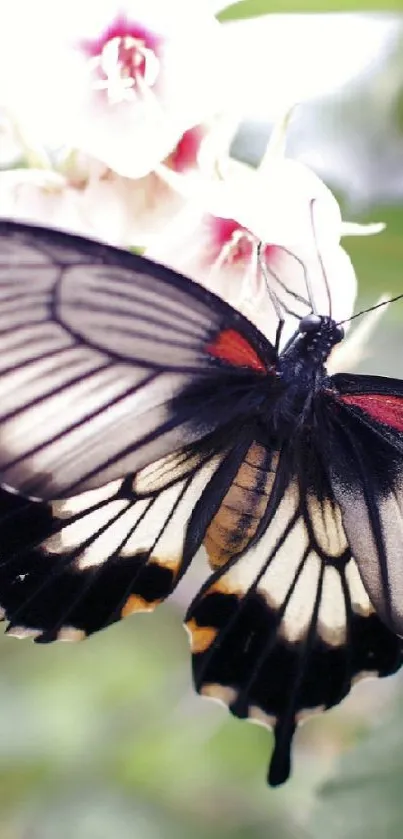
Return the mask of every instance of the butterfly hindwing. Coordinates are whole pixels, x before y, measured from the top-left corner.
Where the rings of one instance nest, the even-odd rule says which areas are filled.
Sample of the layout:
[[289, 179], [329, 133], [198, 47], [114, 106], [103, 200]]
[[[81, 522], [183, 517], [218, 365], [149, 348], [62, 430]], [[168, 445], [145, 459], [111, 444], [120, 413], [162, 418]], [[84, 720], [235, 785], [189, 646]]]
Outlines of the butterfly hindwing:
[[[279, 456], [271, 455], [271, 470], [266, 468], [266, 481], [260, 496], [265, 509], [259, 511], [266, 528], [258, 540], [252, 535], [250, 546], [242, 546], [240, 553], [217, 570], [195, 599], [186, 617], [191, 637], [195, 686], [200, 693], [223, 701], [237, 717], [247, 718], [275, 728], [275, 744], [269, 775], [270, 784], [282, 783], [290, 772], [290, 745], [296, 726], [307, 714], [333, 706], [344, 697], [360, 674], [386, 675], [396, 670], [402, 661], [401, 642], [379, 620], [369, 599], [347, 541], [339, 508], [334, 499], [320, 456], [312, 458], [312, 446], [290, 472], [293, 456], [288, 446]], [[216, 568], [216, 547], [204, 540]]]
[[244, 456], [248, 443], [242, 442], [214, 454], [199, 456], [191, 452], [169, 457], [136, 474], [68, 499], [51, 502], [30, 501], [0, 489], [0, 605], [3, 615], [9, 622], [8, 632], [19, 637], [32, 636], [41, 643], [58, 639], [78, 640], [133, 612], [150, 611], [170, 594], [199, 547], [203, 536], [198, 519], [193, 514], [199, 503], [214, 516]]
[[337, 375], [331, 379], [336, 392], [328, 398], [333, 405], [334, 416], [330, 464], [333, 489], [342, 512], [344, 526], [364, 583], [373, 604], [382, 620], [397, 634], [403, 635], [403, 382], [382, 377]]
[[[277, 362], [274, 348], [247, 320], [208, 290], [153, 262], [109, 246], [43, 228], [0, 222], [0, 469], [2, 482], [32, 498], [51, 499], [75, 495], [123, 477], [213, 432], [238, 416], [240, 397]], [[224, 405], [221, 398], [223, 388], [227, 391]]]

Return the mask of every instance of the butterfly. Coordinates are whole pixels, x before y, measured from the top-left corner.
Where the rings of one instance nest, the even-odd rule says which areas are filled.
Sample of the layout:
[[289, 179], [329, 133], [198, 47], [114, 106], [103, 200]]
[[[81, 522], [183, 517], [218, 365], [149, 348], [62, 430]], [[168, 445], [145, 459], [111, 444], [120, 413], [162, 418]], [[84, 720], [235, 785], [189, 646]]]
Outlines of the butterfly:
[[276, 786], [289, 776], [291, 742], [298, 723], [311, 713], [337, 705], [362, 675], [388, 676], [402, 665], [403, 601], [403, 381], [375, 376], [326, 373], [325, 361], [344, 333], [331, 316], [309, 312], [300, 318], [295, 334], [280, 352], [281, 321], [273, 344], [240, 313], [211, 292], [175, 272], [134, 254], [66, 233], [9, 222], [0, 222], [0, 605], [10, 634], [43, 642], [80, 639], [132, 613], [151, 610], [171, 593], [202, 546], [212, 571], [187, 610], [186, 623], [192, 646], [194, 683], [199, 693], [220, 700], [236, 715], [274, 728], [274, 745], [267, 781]]

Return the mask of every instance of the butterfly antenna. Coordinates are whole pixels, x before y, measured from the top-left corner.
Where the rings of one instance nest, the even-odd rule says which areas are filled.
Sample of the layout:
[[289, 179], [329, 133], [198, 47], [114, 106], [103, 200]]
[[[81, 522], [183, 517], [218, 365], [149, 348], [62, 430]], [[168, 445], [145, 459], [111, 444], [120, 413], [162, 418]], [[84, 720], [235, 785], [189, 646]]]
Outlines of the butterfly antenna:
[[276, 331], [275, 342], [275, 350], [278, 351], [285, 320], [282, 305], [279, 299], [271, 287], [269, 282], [268, 273], [263, 254], [263, 243], [260, 241], [257, 248], [258, 263], [262, 272], [265, 282], [268, 294], [278, 319], [278, 323]]
[[[269, 280], [269, 274], [280, 286], [280, 287], [296, 299], [306, 305], [310, 305], [303, 297], [289, 290], [273, 270], [267, 263], [264, 254], [264, 249], [266, 245], [260, 240], [257, 251], [258, 262], [266, 284], [267, 291], [279, 321], [276, 332], [275, 347], [276, 351], [278, 350], [281, 336], [285, 320], [284, 313], [294, 317], [299, 320], [301, 315], [290, 308], [284, 303], [273, 290], [272, 285]], [[281, 247], [280, 250], [287, 250]], [[287, 251], [292, 257], [291, 252]], [[301, 262], [296, 258], [298, 262]]]
[[[266, 269], [266, 273], [270, 273], [273, 278], [283, 290], [286, 293], [295, 300], [301, 303], [305, 306], [312, 306], [311, 300], [306, 298], [289, 288], [280, 278], [275, 272], [271, 266], [270, 268], [265, 259], [264, 264]], [[295, 261], [296, 261], [301, 268], [304, 274], [305, 285], [307, 286], [307, 272], [306, 267], [301, 259], [296, 256], [293, 252], [289, 250], [284, 246], [280, 245], [275, 245], [276, 249], [286, 254]], [[299, 319], [301, 315], [288, 309], [288, 313], [293, 315]], [[286, 309], [285, 304], [284, 307]]]
[[[268, 265], [265, 259], [265, 265], [267, 270], [286, 294], [287, 293], [295, 300], [306, 306], [310, 306], [310, 301], [298, 293], [289, 288], [276, 273], [271, 266]], [[282, 251], [297, 262], [303, 270], [305, 276], [306, 272], [306, 268], [303, 262], [293, 253], [283, 246], [275, 245], [276, 249]], [[301, 317], [298, 313], [297, 317]]]
[[392, 298], [384, 300], [377, 304], [359, 312], [349, 318], [348, 318], [337, 323], [337, 327], [343, 325], [363, 315], [376, 310], [391, 303], [395, 302], [403, 298], [403, 294], [400, 294]]
[[[269, 281], [269, 275], [273, 278], [284, 291], [298, 301], [307, 306], [309, 306], [309, 301], [302, 296], [288, 288], [276, 273], [271, 266], [268, 265], [263, 252], [266, 245], [260, 242], [258, 246], [258, 252], [259, 264], [265, 279], [267, 290], [271, 298], [274, 294], [278, 306], [281, 306], [285, 313], [300, 319], [302, 315], [289, 307], [274, 292]], [[302, 261], [298, 259], [295, 255], [282, 246], [277, 246], [275, 247], [282, 251], [295, 258], [304, 268]]]
[[[310, 214], [312, 231], [316, 254], [320, 267], [326, 290], [329, 307], [329, 317], [332, 318], [332, 301], [329, 284], [323, 261], [318, 244], [315, 227], [314, 210], [314, 206], [317, 200], [318, 199], [311, 199], [310, 204]], [[312, 288], [307, 284], [308, 294], [312, 302], [313, 313], [318, 314], [313, 304], [313, 299]]]

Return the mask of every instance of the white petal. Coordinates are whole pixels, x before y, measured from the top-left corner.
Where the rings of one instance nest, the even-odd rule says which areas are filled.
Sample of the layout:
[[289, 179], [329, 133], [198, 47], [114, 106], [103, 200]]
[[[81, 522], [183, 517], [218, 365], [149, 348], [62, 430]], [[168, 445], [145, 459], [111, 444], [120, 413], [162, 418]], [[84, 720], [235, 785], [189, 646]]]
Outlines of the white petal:
[[3, 168], [15, 165], [17, 161], [23, 157], [24, 150], [21, 143], [15, 126], [6, 110], [0, 108], [0, 166]]
[[377, 234], [384, 231], [386, 227], [386, 224], [382, 222], [361, 224], [361, 223], [350, 222], [342, 221], [342, 236], [368, 236]]
[[[265, 242], [285, 245], [290, 238], [289, 231], [298, 227], [301, 242], [305, 240], [308, 248], [312, 248], [313, 236], [314, 232], [318, 243], [339, 242], [341, 233], [341, 216], [338, 204], [331, 192], [319, 178], [299, 161], [285, 160], [277, 162], [275, 168], [265, 173], [266, 177], [260, 177], [259, 170], [247, 172], [244, 167], [220, 189], [217, 185], [211, 203], [211, 211], [218, 216], [235, 218], [244, 226]], [[314, 230], [309, 210], [311, 202], [314, 202]]]

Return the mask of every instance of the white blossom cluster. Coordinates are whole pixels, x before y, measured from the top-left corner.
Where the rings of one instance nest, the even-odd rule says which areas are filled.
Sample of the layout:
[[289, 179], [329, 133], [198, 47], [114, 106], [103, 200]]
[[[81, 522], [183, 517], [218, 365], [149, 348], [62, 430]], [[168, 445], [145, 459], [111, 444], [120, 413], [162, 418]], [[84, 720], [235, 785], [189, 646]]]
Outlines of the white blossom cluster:
[[[284, 146], [288, 115], [280, 119], [260, 166], [255, 170], [230, 158], [229, 150], [241, 114], [232, 112], [236, 96], [231, 88], [240, 76], [233, 56], [227, 56], [219, 24], [207, 0], [75, 0], [60, 5], [46, 0], [13, 0], [2, 17], [0, 31], [0, 216], [52, 226], [124, 247], [136, 249], [208, 286], [246, 314], [270, 338], [275, 333], [276, 316], [267, 287], [268, 281], [290, 312], [285, 335], [295, 329], [295, 314], [301, 314], [298, 296], [306, 296], [307, 276], [318, 310], [341, 321], [351, 316], [356, 294], [356, 276], [350, 260], [340, 243], [341, 235], [379, 232], [383, 225], [360, 226], [343, 223], [337, 201], [325, 184], [308, 168], [285, 156]], [[246, 53], [237, 57], [239, 63], [249, 60]], [[260, 256], [267, 267], [263, 275]]]

